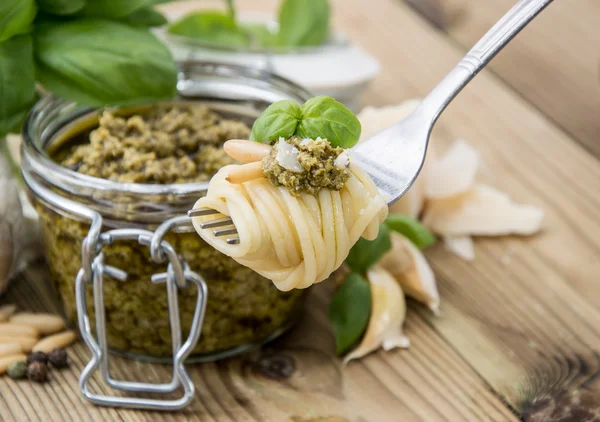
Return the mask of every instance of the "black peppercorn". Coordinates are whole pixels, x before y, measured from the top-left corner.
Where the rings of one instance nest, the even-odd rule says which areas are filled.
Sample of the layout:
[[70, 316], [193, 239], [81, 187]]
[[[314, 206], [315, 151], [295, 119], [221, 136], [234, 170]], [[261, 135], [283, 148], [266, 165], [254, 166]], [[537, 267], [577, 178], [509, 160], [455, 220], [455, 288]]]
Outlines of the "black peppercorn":
[[47, 375], [48, 369], [46, 365], [42, 362], [38, 361], [34, 361], [29, 364], [27, 368], [27, 376], [29, 380], [36, 382], [42, 383], [47, 380]]
[[27, 363], [28, 365], [32, 363], [33, 362], [41, 362], [47, 365], [48, 361], [48, 356], [43, 352], [32, 352], [27, 358]]
[[68, 355], [64, 349], [54, 349], [48, 356], [49, 362], [56, 368], [64, 368], [68, 366]]

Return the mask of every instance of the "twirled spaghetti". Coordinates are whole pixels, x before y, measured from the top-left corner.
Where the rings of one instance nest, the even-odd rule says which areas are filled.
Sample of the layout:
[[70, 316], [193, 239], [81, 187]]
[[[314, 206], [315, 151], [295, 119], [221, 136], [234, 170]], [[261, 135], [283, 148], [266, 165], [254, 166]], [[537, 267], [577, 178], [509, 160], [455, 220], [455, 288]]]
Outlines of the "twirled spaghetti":
[[214, 215], [202, 216], [193, 218], [194, 227], [203, 239], [218, 250], [274, 282], [279, 289], [285, 291], [295, 288], [306, 288], [325, 279], [342, 264], [350, 249], [360, 238], [373, 239], [377, 236], [379, 225], [388, 214], [387, 206], [371, 179], [358, 167], [350, 164], [350, 177], [340, 191], [323, 188], [315, 196], [305, 193], [293, 196], [286, 187], [273, 185], [263, 176], [235, 184], [227, 180], [230, 173], [238, 171], [243, 166], [233, 165], [224, 167], [212, 178], [206, 196], [198, 200], [194, 208], [209, 208], [231, 217], [239, 235], [239, 244], [228, 244], [224, 237], [215, 237], [211, 229], [202, 229], [199, 224], [214, 219]]

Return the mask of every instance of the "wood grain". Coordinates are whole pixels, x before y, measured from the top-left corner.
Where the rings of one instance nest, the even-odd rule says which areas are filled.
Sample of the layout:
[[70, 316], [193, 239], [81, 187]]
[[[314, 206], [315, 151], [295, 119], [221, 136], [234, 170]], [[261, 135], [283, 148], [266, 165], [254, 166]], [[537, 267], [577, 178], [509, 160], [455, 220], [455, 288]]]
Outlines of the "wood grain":
[[[600, 143], [598, 137], [600, 126], [597, 116], [600, 106], [600, 79], [598, 71], [600, 67], [600, 31], [597, 26], [600, 16], [600, 4], [594, 0], [571, 0], [554, 2], [507, 47], [490, 65], [492, 70], [518, 93], [555, 121], [564, 130], [570, 134], [596, 156], [600, 158]], [[444, 28], [452, 38], [462, 45], [466, 51], [514, 4], [516, 0], [438, 0], [436, 6], [429, 7], [431, 21], [436, 27], [440, 26], [438, 16], [450, 12], [461, 17], [444, 23]], [[424, 3], [417, 0], [412, 3]]]
[[[99, 408], [88, 404], [78, 392], [77, 381], [79, 374], [90, 355], [82, 342], [69, 349], [71, 364], [69, 370], [51, 371], [51, 382], [41, 385], [19, 382], [4, 378], [0, 382], [0, 393], [3, 399], [0, 409], [0, 420], [58, 420], [99, 421], [112, 420], [135, 421], [165, 420], [180, 421], [341, 421], [393, 421], [395, 415], [402, 415], [403, 421], [438, 421], [469, 420], [512, 421], [517, 419], [509, 408], [487, 388], [482, 380], [439, 336], [413, 307], [407, 324], [407, 333], [415, 342], [410, 352], [400, 351], [377, 355], [343, 368], [334, 354], [335, 347], [326, 313], [333, 285], [322, 284], [310, 294], [307, 313], [293, 331], [271, 345], [243, 356], [219, 362], [187, 366], [196, 387], [196, 400], [184, 411], [170, 414]], [[56, 297], [41, 295], [47, 290], [48, 275], [42, 262], [30, 267], [9, 292], [5, 300], [18, 304], [21, 309], [45, 311], [56, 307]], [[151, 382], [167, 381], [171, 374], [170, 366], [152, 364], [111, 357], [111, 373], [115, 378]], [[109, 389], [95, 379], [92, 383], [93, 392], [110, 393]]]
[[[527, 421], [558, 420], [567, 421], [596, 420], [599, 405], [600, 287], [597, 282], [600, 246], [600, 163], [576, 142], [586, 142], [590, 122], [584, 118], [572, 131], [549, 111], [549, 97], [533, 101], [525, 82], [521, 88], [497, 69], [482, 72], [448, 109], [434, 134], [441, 149], [453, 138], [463, 137], [476, 146], [485, 160], [481, 179], [506, 191], [518, 201], [538, 205], [547, 211], [543, 234], [530, 238], [478, 239], [475, 262], [466, 263], [450, 255], [439, 245], [427, 252], [438, 278], [442, 302], [442, 317], [435, 317], [411, 301], [405, 328], [413, 343], [408, 351], [377, 352], [342, 369], [336, 357], [326, 311], [332, 286], [324, 283], [312, 291], [303, 320], [290, 334], [264, 349], [222, 362], [189, 366], [196, 388], [196, 399], [187, 410], [170, 414], [98, 408], [87, 403], [78, 392], [77, 379], [90, 354], [81, 343], [69, 349], [72, 364], [69, 370], [52, 371], [52, 382], [42, 385], [0, 379], [0, 416], [1, 420], [162, 421], [399, 421], [517, 421], [512, 409]], [[335, 23], [382, 62], [382, 73], [373, 83], [363, 101], [374, 105], [394, 104], [426, 94], [461, 57], [465, 49], [398, 0], [335, 0]], [[32, 265], [3, 300], [17, 302], [22, 309], [58, 311], [43, 265]], [[115, 377], [153, 381], [169, 379], [170, 367], [136, 362], [115, 357], [110, 368]], [[591, 88], [587, 71], [552, 61], [552, 76], [562, 72], [579, 88]], [[240, 9], [274, 10], [276, 0], [238, 1]], [[584, 106], [564, 93], [571, 102], [561, 116]], [[108, 392], [101, 382], [92, 383], [95, 391]], [[490, 13], [501, 7], [488, 0]]]

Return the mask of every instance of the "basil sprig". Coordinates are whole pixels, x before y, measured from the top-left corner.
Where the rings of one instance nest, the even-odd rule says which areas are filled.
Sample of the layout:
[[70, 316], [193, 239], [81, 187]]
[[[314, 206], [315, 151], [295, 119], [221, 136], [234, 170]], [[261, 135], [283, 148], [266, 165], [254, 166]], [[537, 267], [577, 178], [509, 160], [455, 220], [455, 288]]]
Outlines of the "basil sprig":
[[211, 11], [207, 12], [193, 12], [169, 26], [169, 32], [194, 39], [210, 41], [220, 45], [237, 47], [252, 45], [256, 47], [278, 47], [317, 46], [323, 44], [329, 36], [330, 9], [328, 0], [283, 0], [279, 10], [279, 30], [275, 32], [271, 31], [266, 25], [253, 23], [243, 23], [237, 22], [235, 8], [232, 0], [226, 0], [227, 13]]
[[344, 353], [354, 344], [359, 340], [367, 326], [371, 311], [371, 293], [368, 281], [362, 275], [355, 273], [351, 273], [340, 288], [336, 293], [329, 305], [329, 318], [334, 329], [336, 345], [336, 351], [338, 355]]
[[432, 232], [430, 231], [418, 221], [404, 214], [390, 214], [386, 219], [385, 223], [390, 230], [400, 233], [409, 240], [416, 246], [421, 249], [425, 248], [434, 244], [436, 239]]
[[288, 138], [294, 136], [314, 139], [320, 137], [329, 141], [335, 147], [349, 148], [357, 143], [361, 132], [361, 124], [355, 115], [341, 103], [330, 97], [324, 96], [318, 96], [307, 101], [301, 106], [289, 100], [285, 100], [274, 103], [266, 109], [254, 123], [250, 139], [259, 142], [270, 142], [281, 137]]
[[16, 35], [25, 34], [29, 32], [31, 28], [31, 25], [36, 14], [37, 8], [36, 4], [34, 0], [2, 0], [0, 3], [0, 42], [4, 41]]
[[86, 0], [36, 0], [39, 7], [43, 12], [60, 16], [69, 15], [76, 13], [83, 9], [86, 4]]
[[147, 27], [161, 25], [166, 22], [163, 16], [152, 8], [160, 0], [0, 0], [0, 138], [10, 131], [19, 130], [15, 125], [22, 121], [23, 117], [32, 104], [36, 80], [46, 90], [65, 98], [89, 106], [121, 105], [172, 98], [176, 91], [177, 71], [174, 61], [167, 48], [148, 31]]
[[0, 43], [0, 137], [12, 130], [21, 119], [33, 101], [35, 93], [35, 84], [32, 45], [32, 41], [30, 35], [21, 35]]
[[381, 224], [377, 238], [371, 241], [361, 238], [351, 249], [345, 263], [352, 271], [341, 287], [335, 294], [329, 306], [329, 317], [333, 327], [335, 336], [337, 353], [341, 354], [351, 348], [362, 336], [367, 327], [371, 309], [371, 296], [369, 283], [363, 276], [371, 266], [375, 265], [391, 248], [390, 231], [395, 231], [403, 235], [420, 248], [432, 245], [435, 241], [434, 235], [418, 221], [408, 216], [400, 214], [390, 214], [385, 222]]
[[134, 27], [118, 22], [92, 18], [85, 18], [66, 22], [47, 22], [37, 26], [34, 35], [37, 79], [51, 91], [62, 97], [68, 98], [87, 105], [98, 106], [109, 104], [128, 104], [174, 97], [178, 72], [168, 50], [145, 28]]
[[187, 15], [178, 21], [172, 24], [168, 28], [168, 32], [175, 35], [183, 36], [194, 39], [207, 41], [228, 46], [246, 46], [250, 43], [249, 38], [245, 32], [239, 28], [234, 18], [229, 14], [217, 11], [205, 11], [201, 12], [195, 12]]
[[329, 28], [330, 10], [328, 0], [284, 0], [281, 6], [279, 14], [279, 34], [278, 32], [279, 45], [284, 46], [319, 46], [327, 40], [329, 33]]

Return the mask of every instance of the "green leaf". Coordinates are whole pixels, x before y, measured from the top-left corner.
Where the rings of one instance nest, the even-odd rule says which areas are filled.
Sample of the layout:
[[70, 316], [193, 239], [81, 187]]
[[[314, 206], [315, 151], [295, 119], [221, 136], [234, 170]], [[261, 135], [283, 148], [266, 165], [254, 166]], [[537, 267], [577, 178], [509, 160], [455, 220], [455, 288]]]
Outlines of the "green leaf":
[[424, 248], [433, 245], [436, 240], [435, 236], [424, 226], [416, 220], [404, 214], [390, 214], [385, 221], [385, 223], [389, 229], [398, 232], [408, 239], [419, 248]]
[[327, 39], [329, 32], [329, 22], [330, 12], [328, 0], [284, 0], [279, 11], [279, 43], [283, 46], [316, 46], [324, 43]]
[[280, 137], [288, 138], [294, 135], [301, 117], [301, 109], [299, 105], [291, 100], [281, 100], [270, 105], [254, 123], [251, 134], [250, 140], [261, 142], [267, 142], [278, 139]]
[[142, 7], [155, 3], [151, 0], [89, 0], [86, 4], [81, 13], [83, 16], [92, 17], [98, 17], [114, 19], [126, 17]]
[[314, 139], [320, 137], [327, 140], [334, 146], [339, 146], [345, 148], [349, 148], [355, 145], [358, 141], [361, 131], [361, 125], [357, 117], [347, 108], [341, 103], [330, 97], [324, 96], [318, 96], [307, 101], [302, 107], [302, 117], [296, 132], [297, 136]]
[[145, 28], [133, 27], [121, 23], [99, 19], [85, 18], [66, 22], [49, 22], [37, 25], [34, 35], [34, 48], [36, 64], [36, 77], [45, 87], [57, 95], [89, 106], [122, 105], [171, 98], [176, 94], [177, 69], [168, 49]]
[[37, 3], [40, 9], [47, 13], [55, 15], [70, 15], [80, 11], [86, 4], [86, 0], [37, 0]]
[[345, 263], [355, 272], [363, 274], [373, 265], [379, 261], [385, 253], [391, 249], [391, 243], [389, 229], [385, 224], [380, 224], [379, 231], [377, 238], [371, 241], [365, 239], [361, 237], [355, 245], [351, 249]]
[[240, 23], [239, 26], [241, 30], [247, 34], [252, 44], [259, 47], [273, 47], [278, 45], [278, 35], [270, 30], [267, 25], [260, 23]]
[[34, 0], [0, 0], [0, 42], [8, 39], [16, 35], [28, 33], [31, 29], [31, 24], [36, 15], [37, 9], [36, 4]]
[[197, 12], [187, 15], [180, 20], [172, 24], [168, 28], [168, 32], [172, 34], [210, 42], [227, 46], [246, 46], [250, 43], [247, 35], [238, 27], [236, 23], [230, 16], [218, 11], [207, 11], [205, 12]]
[[32, 40], [30, 35], [21, 35], [0, 43], [0, 137], [11, 131], [19, 122], [30, 107], [35, 95], [35, 85]]
[[233, 0], [226, 0], [228, 10], [228, 14], [231, 19], [234, 20], [236, 19], [236, 12]]
[[333, 297], [329, 307], [329, 318], [332, 324], [334, 330], [336, 345], [336, 351], [338, 355], [343, 353], [355, 344], [361, 337], [366, 329], [370, 317], [371, 309], [371, 293], [368, 281], [358, 274], [352, 272]]
[[164, 15], [157, 11], [151, 6], [145, 6], [135, 11], [131, 14], [120, 20], [130, 25], [140, 26], [147, 27], [156, 27], [164, 25], [168, 22]]

